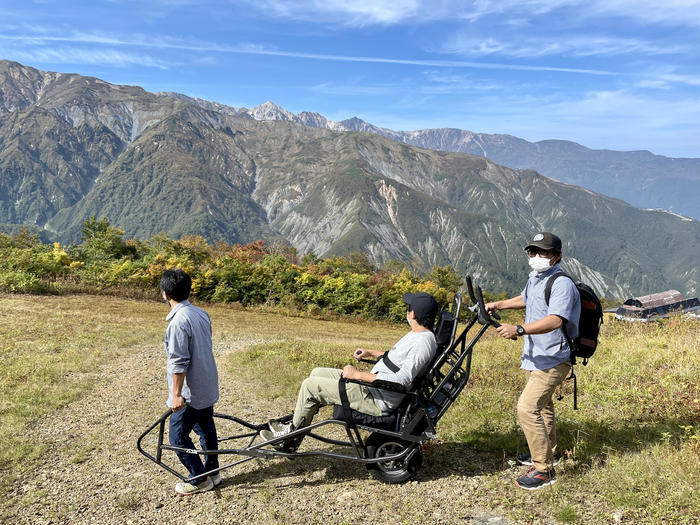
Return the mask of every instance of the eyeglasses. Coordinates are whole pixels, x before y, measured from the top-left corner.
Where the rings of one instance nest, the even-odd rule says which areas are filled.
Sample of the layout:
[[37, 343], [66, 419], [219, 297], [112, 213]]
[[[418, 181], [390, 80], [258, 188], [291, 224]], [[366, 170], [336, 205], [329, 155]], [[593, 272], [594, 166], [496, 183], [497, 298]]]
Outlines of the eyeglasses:
[[534, 247], [530, 247], [526, 249], [526, 252], [529, 257], [533, 257], [537, 255], [551, 255], [554, 253], [550, 250], [545, 250], [540, 248]]

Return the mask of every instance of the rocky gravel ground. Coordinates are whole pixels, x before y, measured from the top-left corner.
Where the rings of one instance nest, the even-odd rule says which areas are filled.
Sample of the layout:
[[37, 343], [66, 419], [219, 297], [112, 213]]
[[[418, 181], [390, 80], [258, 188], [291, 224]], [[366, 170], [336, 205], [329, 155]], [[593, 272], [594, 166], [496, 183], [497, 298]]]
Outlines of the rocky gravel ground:
[[[253, 460], [223, 471], [223, 482], [215, 491], [191, 497], [179, 497], [172, 491], [176, 478], [138, 454], [135, 444], [138, 437], [164, 410], [164, 357], [159, 344], [133, 348], [127, 357], [101, 367], [94, 389], [79, 400], [28, 426], [26, 439], [45, 444], [47, 452], [28, 467], [28, 473], [16, 482], [0, 501], [0, 521], [6, 523], [56, 524], [113, 523], [447, 523], [509, 524], [498, 512], [481, 507], [480, 497], [489, 486], [481, 477], [480, 456], [468, 450], [457, 450], [433, 442], [426, 452], [424, 464], [415, 481], [400, 486], [386, 485], [372, 479], [362, 465], [320, 458]], [[260, 422], [289, 411], [289, 399], [266, 405], [257, 400], [254, 378], [238, 376], [220, 365], [221, 398], [216, 410]], [[261, 340], [242, 337], [216, 345], [217, 359]], [[501, 473], [502, 483], [512, 483], [514, 470], [505, 465]]]

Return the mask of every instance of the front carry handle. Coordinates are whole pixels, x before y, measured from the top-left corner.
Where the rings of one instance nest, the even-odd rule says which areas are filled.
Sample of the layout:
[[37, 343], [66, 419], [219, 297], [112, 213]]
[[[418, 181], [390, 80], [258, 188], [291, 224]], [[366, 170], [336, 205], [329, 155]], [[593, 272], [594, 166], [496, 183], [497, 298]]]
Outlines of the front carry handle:
[[[471, 276], [467, 276], [466, 281], [468, 293], [473, 304], [473, 306], [469, 309], [473, 312], [479, 309], [479, 313], [480, 313], [480, 309], [478, 300], [475, 294], [472, 281]], [[502, 318], [496, 311], [489, 315], [495, 319], [499, 320]], [[481, 324], [485, 324], [489, 321], [485, 321]], [[484, 319], [481, 315], [480, 315], [480, 319]], [[482, 298], [482, 304], [483, 302], [483, 296]], [[483, 310], [485, 311], [485, 307]]]

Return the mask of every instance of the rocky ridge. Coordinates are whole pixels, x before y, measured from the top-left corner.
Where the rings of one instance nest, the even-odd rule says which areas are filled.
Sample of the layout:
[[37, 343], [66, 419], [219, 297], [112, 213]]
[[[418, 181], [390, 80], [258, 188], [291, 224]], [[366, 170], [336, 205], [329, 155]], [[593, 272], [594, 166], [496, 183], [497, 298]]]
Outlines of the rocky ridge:
[[[521, 246], [534, 230], [551, 229], [565, 238], [569, 267], [592, 282], [603, 295], [620, 296], [669, 286], [693, 294], [697, 289], [700, 224], [666, 213], [644, 211], [596, 193], [550, 179], [530, 170], [513, 170], [477, 156], [422, 149], [372, 133], [335, 131], [295, 121], [269, 104], [256, 114], [269, 117], [258, 121], [248, 112], [182, 96], [149, 93], [137, 87], [111, 85], [98, 79], [38, 71], [12, 62], [0, 62], [0, 222], [9, 227], [22, 224], [40, 228], [66, 243], [78, 239], [83, 221], [94, 214], [124, 228], [127, 236], [146, 237], [163, 232], [175, 238], [189, 233], [234, 243], [261, 239], [289, 241], [301, 253], [312, 251], [321, 256], [363, 251], [378, 265], [393, 259], [407, 261], [419, 270], [451, 263], [461, 274], [472, 273], [490, 288], [517, 292], [527, 269]], [[322, 122], [321, 115], [305, 114], [309, 121]]]

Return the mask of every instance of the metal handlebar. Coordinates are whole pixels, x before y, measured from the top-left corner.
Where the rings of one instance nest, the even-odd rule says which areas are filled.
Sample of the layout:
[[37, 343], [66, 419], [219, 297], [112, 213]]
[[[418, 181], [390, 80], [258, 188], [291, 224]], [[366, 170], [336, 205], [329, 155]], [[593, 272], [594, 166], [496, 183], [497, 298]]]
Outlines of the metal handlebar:
[[[468, 291], [471, 301], [475, 305], [469, 309], [472, 311], [476, 311], [479, 309], [479, 305], [478, 300], [475, 294], [472, 281], [471, 276], [466, 276], [466, 282]], [[501, 320], [500, 316], [497, 312], [493, 312], [490, 316], [497, 320]], [[479, 314], [481, 318], [481, 310]], [[485, 307], [483, 310], [485, 311]], [[483, 303], [483, 296], [482, 301]]]
[[[476, 291], [477, 303], [479, 307], [479, 313], [480, 319], [483, 319], [483, 324], [490, 324], [496, 328], [500, 327], [502, 325], [492, 318], [492, 317], [486, 309], [481, 288], [477, 286]], [[517, 340], [517, 336], [509, 338], [512, 340]], [[494, 314], [493, 317], [497, 317]], [[497, 318], [500, 319], [500, 317]]]

